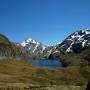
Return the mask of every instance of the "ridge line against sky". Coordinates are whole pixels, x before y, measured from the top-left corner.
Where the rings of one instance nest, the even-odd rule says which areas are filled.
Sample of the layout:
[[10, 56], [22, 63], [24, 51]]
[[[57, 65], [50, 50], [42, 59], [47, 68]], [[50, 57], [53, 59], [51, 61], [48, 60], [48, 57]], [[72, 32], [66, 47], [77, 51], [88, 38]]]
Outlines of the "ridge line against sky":
[[21, 42], [25, 39], [29, 37], [36, 40], [37, 41], [42, 42], [42, 43], [47, 45], [51, 43], [51, 44], [55, 44], [62, 41], [69, 35], [75, 31], [79, 30], [84, 29], [90, 28], [90, 0], [0, 0], [0, 33], [6, 35], [11, 41], [20, 42]]

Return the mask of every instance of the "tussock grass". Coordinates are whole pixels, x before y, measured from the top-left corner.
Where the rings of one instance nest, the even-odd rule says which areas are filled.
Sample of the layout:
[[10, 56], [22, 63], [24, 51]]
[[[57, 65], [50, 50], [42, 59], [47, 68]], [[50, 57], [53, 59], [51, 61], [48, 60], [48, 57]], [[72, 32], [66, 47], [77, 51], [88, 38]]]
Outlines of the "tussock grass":
[[[4, 86], [4, 87], [16, 85], [17, 86], [18, 84], [21, 88], [21, 86], [25, 86], [27, 87], [28, 85], [32, 85], [37, 86], [37, 85], [41, 86], [45, 85], [43, 86], [48, 86], [49, 89], [46, 90], [49, 90], [51, 86], [53, 89], [51, 90], [75, 90], [76, 87], [76, 90], [82, 90], [84, 89], [80, 89], [87, 84], [88, 78], [86, 74], [85, 75], [83, 74], [84, 72], [88, 73], [88, 76], [89, 76], [90, 72], [90, 67], [80, 68], [82, 67], [76, 66], [64, 67], [56, 69], [46, 69], [38, 68], [26, 63], [24, 60], [18, 60], [20, 61], [12, 60], [1, 60], [0, 63], [0, 86]], [[53, 86], [56, 85], [56, 87]], [[65, 87], [66, 89], [63, 88]], [[21, 90], [23, 90], [22, 88]], [[71, 88], [73, 89], [70, 89]]]

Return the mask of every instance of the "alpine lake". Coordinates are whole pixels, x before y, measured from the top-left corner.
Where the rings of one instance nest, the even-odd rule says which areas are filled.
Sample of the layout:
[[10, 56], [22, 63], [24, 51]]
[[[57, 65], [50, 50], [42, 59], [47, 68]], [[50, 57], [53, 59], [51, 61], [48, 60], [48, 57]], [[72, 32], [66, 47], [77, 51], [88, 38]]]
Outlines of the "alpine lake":
[[53, 69], [63, 67], [63, 63], [59, 60], [55, 59], [50, 59], [38, 60], [29, 59], [27, 62], [30, 64], [32, 64], [34, 66], [41, 68]]

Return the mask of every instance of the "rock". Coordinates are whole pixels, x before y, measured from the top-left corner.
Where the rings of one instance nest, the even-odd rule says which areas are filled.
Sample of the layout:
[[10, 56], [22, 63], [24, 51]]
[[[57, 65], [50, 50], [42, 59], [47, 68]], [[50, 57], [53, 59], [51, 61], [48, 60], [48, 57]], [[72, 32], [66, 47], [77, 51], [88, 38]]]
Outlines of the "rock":
[[86, 90], [90, 90], [90, 79], [87, 85]]

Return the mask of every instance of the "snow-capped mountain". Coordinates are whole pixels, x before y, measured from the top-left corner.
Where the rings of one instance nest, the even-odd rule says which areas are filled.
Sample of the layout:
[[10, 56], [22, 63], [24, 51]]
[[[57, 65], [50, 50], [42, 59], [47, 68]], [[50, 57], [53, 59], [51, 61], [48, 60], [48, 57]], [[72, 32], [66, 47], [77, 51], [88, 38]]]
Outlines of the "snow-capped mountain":
[[77, 31], [72, 34], [69, 36], [60, 44], [59, 45], [61, 51], [70, 52], [79, 52], [85, 47], [86, 47], [90, 46], [90, 30], [79, 30], [81, 31]]
[[28, 51], [30, 51], [30, 53], [41, 53], [45, 50], [46, 46], [39, 42], [37, 42], [37, 41], [30, 38], [29, 38], [25, 40], [21, 43], [21, 47], [22, 46]]
[[50, 45], [52, 46], [48, 45], [47, 46], [42, 44], [43, 43], [37, 42], [37, 41], [30, 38], [29, 38], [25, 40], [21, 43], [21, 45], [24, 49], [24, 51], [25, 49], [29, 56], [30, 56], [34, 58], [37, 58], [38, 55], [40, 59], [41, 58], [47, 57], [51, 54], [55, 52], [56, 53], [58, 51], [59, 53], [59, 50], [57, 50], [56, 51], [56, 46], [58, 45]]
[[21, 46], [24, 47], [24, 48], [28, 53], [32, 55], [33, 52], [34, 54], [37, 53], [42, 54], [42, 56], [48, 56], [53, 53], [54, 55], [54, 53], [67, 52], [68, 53], [69, 52], [73, 52], [77, 53], [81, 52], [82, 49], [86, 47], [90, 46], [90, 30], [79, 30], [81, 31], [77, 31], [68, 36], [62, 43], [59, 43], [55, 45], [48, 46], [41, 44], [43, 43], [37, 42], [37, 41], [30, 38], [29, 38], [25, 40], [21, 43]]

